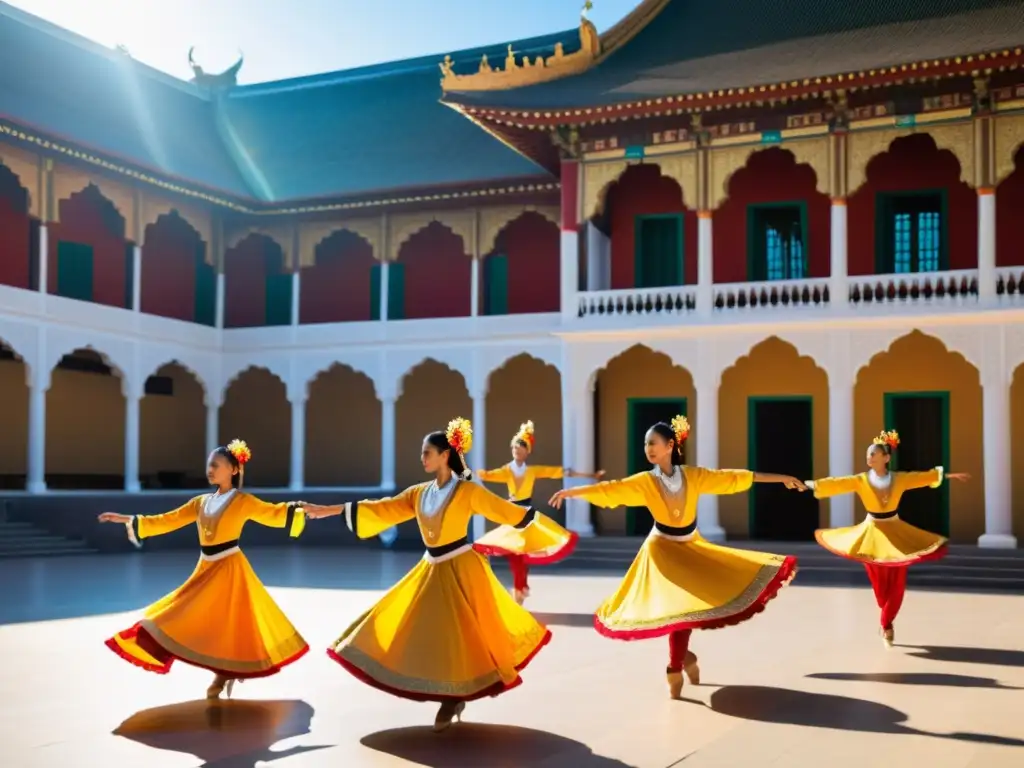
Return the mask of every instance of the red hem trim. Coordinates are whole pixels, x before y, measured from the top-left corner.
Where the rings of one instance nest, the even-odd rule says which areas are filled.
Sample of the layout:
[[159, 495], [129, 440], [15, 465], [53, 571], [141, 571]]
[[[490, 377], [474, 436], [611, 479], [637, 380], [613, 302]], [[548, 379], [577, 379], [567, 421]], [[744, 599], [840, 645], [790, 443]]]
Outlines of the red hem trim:
[[633, 630], [615, 630], [602, 623], [598, 616], [594, 615], [594, 628], [603, 636], [613, 639], [625, 641], [648, 639], [665, 636], [677, 631], [698, 629], [707, 630], [722, 628], [739, 624], [762, 612], [769, 601], [776, 597], [779, 591], [795, 577], [797, 570], [797, 559], [789, 555], [784, 560], [778, 571], [754, 602], [742, 611], [728, 617], [705, 620], [681, 621], [657, 628]]
[[904, 560], [890, 561], [878, 561], [871, 558], [854, 556], [837, 550], [827, 545], [820, 535], [821, 531], [816, 531], [815, 537], [818, 544], [832, 554], [856, 562], [883, 567], [905, 567], [919, 563], [938, 560], [948, 555], [948, 544], [944, 543], [933, 551], [920, 555], [913, 555]]
[[115, 638], [111, 638], [105, 641], [105, 645], [122, 659], [145, 670], [158, 674], [168, 674], [175, 660], [200, 668], [205, 669], [223, 677], [239, 680], [266, 677], [273, 675], [279, 672], [285, 667], [297, 661], [309, 651], [309, 647], [306, 643], [300, 651], [276, 665], [264, 670], [253, 672], [242, 672], [219, 669], [190, 660], [172, 653], [162, 646], [144, 629], [136, 623], [134, 627], [118, 635], [127, 638], [139, 636], [147, 642], [157, 646], [168, 656], [168, 661], [162, 666], [150, 664], [134, 657], [124, 651], [117, 643]]
[[[395, 688], [377, 680], [336, 653], [333, 648], [327, 648], [327, 655], [357, 679], [366, 684], [381, 691], [403, 699], [421, 702], [435, 702], [442, 703], [448, 701], [456, 702], [460, 701], [467, 702], [500, 695], [517, 687], [522, 684], [521, 675], [507, 685], [500, 681], [480, 691], [470, 694], [458, 696], [415, 692]], [[523, 661], [515, 667], [517, 672], [522, 672], [532, 661], [551, 638], [551, 633], [548, 629], [539, 643]]]
[[498, 557], [521, 557], [529, 565], [544, 565], [558, 562], [568, 557], [574, 552], [580, 536], [575, 532], [570, 532], [570, 537], [562, 547], [551, 554], [541, 555], [514, 552], [491, 545], [473, 544], [473, 549], [482, 555]]

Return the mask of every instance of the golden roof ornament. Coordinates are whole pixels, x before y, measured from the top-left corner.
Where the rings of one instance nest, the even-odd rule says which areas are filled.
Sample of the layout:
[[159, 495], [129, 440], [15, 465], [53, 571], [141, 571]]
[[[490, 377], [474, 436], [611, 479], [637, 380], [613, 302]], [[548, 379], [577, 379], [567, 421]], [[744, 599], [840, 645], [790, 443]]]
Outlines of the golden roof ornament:
[[579, 31], [580, 49], [567, 55], [561, 42], [555, 44], [552, 55], [547, 57], [537, 56], [532, 60], [527, 55], [517, 56], [512, 45], [508, 45], [503, 68], [496, 68], [490, 64], [486, 55], [482, 56], [477, 72], [470, 74], [456, 74], [451, 56], [447, 55], [439, 65], [441, 72], [441, 86], [444, 92], [505, 90], [549, 81], [581, 73], [594, 64], [601, 53], [601, 42], [595, 26], [587, 19], [586, 14], [592, 7], [592, 2], [587, 0], [582, 8]]
[[188, 60], [189, 65], [193, 72], [192, 82], [198, 86], [211, 90], [225, 90], [237, 85], [237, 76], [244, 62], [244, 56], [239, 50], [239, 57], [235, 64], [223, 72], [216, 74], [207, 73], [194, 59], [195, 47], [189, 49]]

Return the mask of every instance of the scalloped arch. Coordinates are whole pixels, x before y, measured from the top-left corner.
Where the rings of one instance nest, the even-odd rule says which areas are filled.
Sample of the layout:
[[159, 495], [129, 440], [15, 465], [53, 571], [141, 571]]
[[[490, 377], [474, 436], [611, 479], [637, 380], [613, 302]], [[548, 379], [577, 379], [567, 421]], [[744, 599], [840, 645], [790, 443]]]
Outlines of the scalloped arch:
[[947, 353], [960, 358], [974, 369], [980, 380], [981, 370], [980, 359], [972, 359], [972, 353], [963, 351], [960, 344], [955, 344], [955, 338], [945, 337], [944, 331], [924, 330], [915, 328], [910, 330], [902, 329], [880, 329], [869, 337], [861, 336], [857, 339], [853, 364], [855, 385], [859, 379], [861, 372], [876, 362], [884, 355], [890, 354], [894, 346], [905, 339], [911, 338], [916, 335], [938, 343]]
[[272, 363], [243, 363], [236, 368], [225, 374], [224, 381], [221, 391], [221, 401], [224, 400], [232, 385], [245, 374], [250, 371], [257, 370], [261, 370], [267, 372], [280, 381], [288, 392], [288, 378], [287, 374], [277, 370]]
[[387, 261], [397, 261], [404, 246], [412, 237], [436, 223], [440, 225], [461, 239], [464, 253], [473, 256], [475, 251], [478, 227], [476, 211], [452, 211], [396, 216], [391, 219], [387, 256]]
[[405, 368], [396, 378], [396, 399], [402, 396], [407, 379], [419, 368], [429, 363], [440, 365], [459, 375], [462, 379], [467, 391], [471, 393], [471, 376], [465, 371], [450, 356], [443, 354], [430, 354], [424, 356]]
[[780, 332], [750, 340], [745, 351], [722, 369], [721, 374], [745, 361], [749, 361], [756, 352], [767, 344], [775, 342], [779, 342], [797, 358], [810, 360], [814, 365], [825, 373], [827, 377], [831, 378], [831, 368], [829, 361], [830, 344], [827, 336], [823, 334], [813, 334], [803, 335]]
[[599, 360], [596, 354], [588, 362], [585, 379], [592, 388], [600, 372], [606, 369], [625, 355], [635, 349], [640, 349], [648, 351], [657, 357], [663, 357], [670, 365], [686, 372], [695, 383], [694, 369], [675, 358], [675, 354], [679, 351], [672, 348], [671, 344], [662, 344], [655, 340], [647, 342], [624, 341], [620, 343], [601, 345], [601, 354]]
[[511, 225], [528, 214], [534, 214], [538, 215], [555, 226], [556, 234], [559, 230], [560, 216], [558, 207], [526, 205], [482, 209], [480, 213], [479, 236], [480, 255], [483, 256], [492, 252], [497, 246], [498, 240], [503, 232]]
[[28, 193], [29, 214], [34, 217], [41, 218], [40, 202], [38, 193], [39, 159], [35, 156], [21, 152], [12, 146], [0, 146], [0, 163], [14, 175], [20, 187]]
[[195, 366], [184, 361], [178, 357], [170, 357], [155, 365], [149, 366], [148, 371], [144, 372], [142, 382], [154, 375], [161, 369], [165, 367], [171, 366], [179, 368], [190, 374], [197, 382], [201, 387], [205, 397], [209, 390], [209, 383], [203, 375], [199, 373]]
[[959, 180], [973, 187], [976, 180], [974, 129], [970, 122], [927, 126], [921, 129], [907, 128], [894, 128], [872, 131], [855, 131], [848, 135], [847, 186], [847, 196], [851, 197], [858, 192], [868, 179], [869, 166], [877, 158], [890, 152], [894, 143], [899, 139], [915, 135], [928, 135], [939, 152], [948, 151], [955, 157], [959, 165]]
[[351, 361], [341, 360], [335, 360], [326, 365], [319, 366], [306, 378], [305, 383], [306, 392], [308, 393], [311, 386], [322, 377], [327, 375], [336, 370], [346, 371], [359, 377], [364, 378], [369, 381], [378, 400], [382, 399], [379, 389], [379, 385], [373, 374]]
[[99, 356], [104, 363], [114, 371], [124, 383], [127, 379], [127, 372], [132, 367], [122, 363], [113, 355], [91, 344], [76, 344], [60, 347], [61, 351], [55, 355], [49, 354], [49, 370], [53, 370], [65, 356], [73, 354], [78, 351], [87, 351], [92, 352]]
[[561, 378], [560, 361], [560, 354], [556, 349], [553, 354], [538, 353], [527, 351], [510, 351], [500, 360], [489, 365], [486, 375], [486, 384], [485, 391], [489, 391], [491, 382], [494, 376], [504, 369], [512, 362], [521, 359], [537, 362], [546, 367], [550, 367], [557, 371]]
[[825, 136], [796, 140], [779, 145], [743, 145], [712, 150], [709, 162], [709, 179], [708, 183], [709, 209], [716, 209], [729, 198], [731, 183], [737, 172], [741, 171], [747, 167], [754, 156], [769, 151], [780, 150], [792, 156], [795, 166], [806, 165], [812, 169], [815, 174], [815, 189], [822, 194], [829, 194], [830, 183], [829, 139]]

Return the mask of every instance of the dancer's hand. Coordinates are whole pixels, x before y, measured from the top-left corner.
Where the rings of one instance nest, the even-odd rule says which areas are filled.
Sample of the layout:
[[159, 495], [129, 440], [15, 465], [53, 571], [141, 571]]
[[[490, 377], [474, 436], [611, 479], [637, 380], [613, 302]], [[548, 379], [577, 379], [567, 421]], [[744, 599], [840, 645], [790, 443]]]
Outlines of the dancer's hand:
[[98, 517], [98, 521], [102, 523], [114, 523], [127, 524], [131, 522], [134, 516], [110, 512], [103, 512]]
[[950, 473], [945, 476], [951, 480], [957, 480], [961, 482], [965, 482], [971, 479], [971, 475], [968, 473]]
[[554, 509], [561, 509], [564, 498], [570, 498], [570, 493], [568, 489], [563, 489], [558, 491], [550, 498], [549, 503]]
[[606, 472], [605, 470], [599, 470], [593, 475], [594, 479], [599, 480], [605, 476]]
[[782, 482], [787, 489], [796, 490], [802, 492], [808, 490], [804, 482], [795, 477], [789, 476], [783, 476]]

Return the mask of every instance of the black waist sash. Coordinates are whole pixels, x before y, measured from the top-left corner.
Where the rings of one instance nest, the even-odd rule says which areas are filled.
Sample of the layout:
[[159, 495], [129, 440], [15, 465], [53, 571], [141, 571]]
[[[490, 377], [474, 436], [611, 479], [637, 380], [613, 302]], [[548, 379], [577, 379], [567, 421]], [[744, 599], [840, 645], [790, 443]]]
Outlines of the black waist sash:
[[221, 553], [238, 546], [239, 544], [239, 539], [233, 540], [214, 545], [206, 546], [201, 546], [201, 553], [206, 556], [213, 556]]
[[878, 513], [867, 513], [871, 518], [877, 520], [885, 520], [894, 518], [898, 515], [898, 511], [892, 511], [894, 512]]
[[529, 525], [535, 518], [537, 513], [536, 509], [529, 505], [532, 501], [528, 499], [521, 502], [516, 502], [517, 504], [529, 506], [528, 510], [521, 521], [514, 526], [517, 529], [522, 529]]
[[677, 527], [668, 525], [655, 521], [654, 527], [661, 533], [670, 536], [686, 536], [694, 533], [697, 529], [697, 523], [696, 521], [686, 526]]
[[439, 558], [457, 550], [460, 548], [469, 544], [469, 540], [467, 536], [442, 546], [436, 547], [427, 547], [426, 551], [432, 558]]

